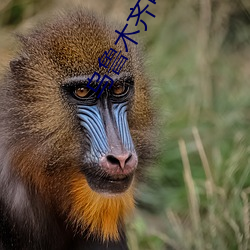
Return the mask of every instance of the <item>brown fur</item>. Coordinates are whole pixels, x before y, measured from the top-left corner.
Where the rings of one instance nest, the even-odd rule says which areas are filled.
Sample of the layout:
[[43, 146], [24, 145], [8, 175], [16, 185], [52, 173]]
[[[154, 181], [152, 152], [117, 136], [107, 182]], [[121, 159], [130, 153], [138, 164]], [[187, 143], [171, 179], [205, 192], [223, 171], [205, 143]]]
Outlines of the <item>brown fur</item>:
[[125, 193], [111, 197], [101, 195], [91, 190], [84, 176], [79, 169], [80, 156], [88, 150], [87, 145], [82, 148], [81, 141], [81, 133], [75, 113], [62, 97], [59, 86], [69, 77], [81, 75], [91, 75], [96, 71], [100, 73], [108, 73], [104, 68], [99, 68], [98, 58], [111, 47], [124, 53], [129, 59], [122, 70], [129, 71], [135, 76], [135, 94], [133, 104], [128, 115], [130, 129], [139, 157], [139, 169], [144, 166], [143, 155], [145, 159], [150, 150], [150, 137], [152, 125], [152, 112], [149, 102], [150, 96], [147, 82], [142, 69], [142, 58], [134, 45], [128, 42], [130, 52], [126, 54], [122, 41], [116, 47], [114, 43], [117, 38], [116, 29], [122, 30], [123, 25], [118, 28], [104, 20], [86, 11], [80, 11], [67, 15], [63, 15], [55, 20], [39, 27], [29, 34], [20, 38], [23, 47], [17, 58], [11, 62], [11, 70], [7, 75], [1, 90], [2, 94], [0, 104], [2, 108], [0, 115], [1, 122], [0, 127], [0, 156], [12, 175], [17, 176], [28, 190], [34, 190], [41, 198], [49, 209], [67, 218], [67, 223], [82, 232], [87, 231], [105, 240], [118, 239], [118, 225], [124, 223], [124, 218], [134, 209], [134, 181], [132, 185]]

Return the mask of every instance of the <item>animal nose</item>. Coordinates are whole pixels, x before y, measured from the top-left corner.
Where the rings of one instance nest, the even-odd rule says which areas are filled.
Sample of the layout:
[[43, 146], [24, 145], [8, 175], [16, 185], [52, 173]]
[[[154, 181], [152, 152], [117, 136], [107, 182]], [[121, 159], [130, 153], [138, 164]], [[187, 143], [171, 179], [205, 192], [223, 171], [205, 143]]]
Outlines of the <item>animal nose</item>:
[[130, 153], [125, 154], [115, 155], [111, 154], [106, 156], [106, 158], [109, 164], [111, 164], [117, 166], [123, 170], [125, 167], [126, 163], [128, 163], [132, 156], [133, 155]]
[[135, 153], [131, 153], [125, 152], [127, 153], [113, 154], [107, 154], [105, 157], [104, 155], [100, 161], [100, 163], [101, 167], [107, 172], [111, 174], [129, 174], [134, 171], [137, 165], [138, 159], [137, 161], [137, 157]]

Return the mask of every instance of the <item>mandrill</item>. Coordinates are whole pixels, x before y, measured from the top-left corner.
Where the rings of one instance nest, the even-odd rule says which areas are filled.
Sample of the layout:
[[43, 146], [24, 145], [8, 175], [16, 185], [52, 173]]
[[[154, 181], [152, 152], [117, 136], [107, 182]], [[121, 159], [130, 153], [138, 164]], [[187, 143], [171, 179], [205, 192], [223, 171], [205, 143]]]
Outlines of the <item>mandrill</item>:
[[[122, 39], [115, 45], [117, 37], [116, 29], [123, 29], [86, 10], [78, 10], [58, 16], [49, 22], [41, 24], [27, 35], [19, 35], [21, 46], [20, 52], [10, 63], [10, 68], [6, 73], [0, 85], [0, 250], [73, 250], [77, 249], [98, 250], [108, 249], [113, 250], [128, 249], [126, 239], [124, 225], [126, 216], [133, 211], [135, 186], [145, 169], [146, 162], [150, 159], [152, 144], [153, 111], [150, 105], [150, 94], [149, 83], [142, 66], [143, 59], [136, 45], [127, 41], [129, 52], [126, 52]], [[128, 58], [119, 75], [108, 71], [107, 67], [99, 67], [98, 59], [112, 47]], [[97, 98], [98, 93], [87, 87], [89, 80], [95, 71], [102, 77], [106, 74], [113, 79], [113, 84], [102, 92], [101, 97]], [[93, 88], [98, 85], [98, 81], [91, 81]]]

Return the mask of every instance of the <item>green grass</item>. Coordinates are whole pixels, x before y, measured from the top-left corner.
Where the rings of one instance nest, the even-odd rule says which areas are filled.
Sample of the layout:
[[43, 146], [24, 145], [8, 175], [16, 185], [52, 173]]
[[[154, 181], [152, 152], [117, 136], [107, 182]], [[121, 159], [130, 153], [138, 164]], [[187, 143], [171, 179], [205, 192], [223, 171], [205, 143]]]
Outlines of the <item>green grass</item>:
[[[150, 4], [150, 10], [156, 15], [155, 19], [149, 16], [142, 17], [148, 23], [148, 31], [142, 33], [149, 62], [147, 67], [155, 79], [152, 83], [154, 94], [154, 104], [157, 108], [160, 122], [160, 137], [159, 142], [161, 150], [159, 157], [150, 169], [149, 180], [141, 185], [137, 195], [139, 208], [128, 227], [128, 237], [131, 249], [156, 250], [170, 249], [187, 250], [232, 250], [236, 249], [245, 250], [250, 249], [250, 200], [250, 96], [250, 14], [245, 10], [250, 8], [248, 1], [219, 0], [213, 3], [209, 0], [165, 1], [161, 0], [156, 5]], [[2, 24], [15, 25], [38, 12], [41, 1], [20, 1], [10, 1], [6, 17], [2, 17]], [[109, 6], [124, 6], [124, 1], [108, 0]], [[129, 9], [119, 9], [128, 14], [135, 0], [130, 0], [125, 5]], [[18, 8], [23, 9], [13, 20], [9, 18]], [[32, 12], [23, 7], [26, 2], [28, 7], [36, 10]], [[57, 1], [53, 1], [56, 7]]]
[[[250, 149], [249, 145], [250, 105], [249, 59], [250, 51], [249, 35], [250, 31], [249, 20], [237, 26], [238, 19], [232, 23], [238, 27], [231, 30], [233, 12], [241, 11], [240, 7], [227, 1], [220, 1], [220, 6], [212, 6], [213, 11], [209, 11], [210, 1], [179, 1], [167, 13], [161, 23], [159, 31], [152, 41], [150, 36], [147, 49], [151, 59], [151, 70], [155, 76], [155, 96], [161, 122], [161, 141], [162, 152], [156, 164], [151, 170], [151, 181], [146, 185], [142, 185], [139, 198], [142, 206], [150, 212], [142, 214], [144, 220], [143, 225], [140, 218], [133, 224], [132, 233], [138, 232], [138, 237], [134, 236], [131, 241], [131, 249], [183, 249], [191, 250], [216, 249], [250, 249], [249, 219]], [[205, 6], [199, 5], [204, 2]]]

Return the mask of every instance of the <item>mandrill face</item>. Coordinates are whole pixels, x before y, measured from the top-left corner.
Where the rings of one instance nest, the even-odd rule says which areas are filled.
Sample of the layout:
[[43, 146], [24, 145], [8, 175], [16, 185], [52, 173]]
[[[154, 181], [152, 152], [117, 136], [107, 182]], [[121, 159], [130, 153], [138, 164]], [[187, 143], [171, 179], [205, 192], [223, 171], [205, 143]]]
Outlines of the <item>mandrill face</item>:
[[[113, 74], [114, 83], [110, 89], [106, 88], [99, 99], [97, 98], [98, 92], [97, 93], [87, 87], [88, 81], [86, 75], [69, 78], [62, 86], [63, 94], [67, 97], [67, 101], [74, 109], [79, 122], [80, 133], [84, 134], [85, 138], [81, 143], [89, 145], [89, 151], [82, 155], [81, 161], [83, 165], [81, 169], [91, 189], [96, 192], [106, 195], [111, 194], [118, 194], [126, 191], [130, 186], [133, 180], [136, 169], [138, 163], [138, 159], [134, 144], [131, 136], [127, 119], [127, 115], [134, 97], [134, 77], [132, 73], [128, 71], [122, 73], [118, 76]], [[91, 86], [96, 87], [97, 83], [92, 80]]]
[[[81, 234], [85, 233], [99, 236], [104, 240], [119, 238], [119, 228], [127, 214], [132, 211], [134, 204], [134, 189], [135, 183], [151, 153], [151, 130], [153, 121], [151, 108], [149, 102], [150, 97], [148, 83], [144, 75], [142, 65], [142, 59], [134, 44], [128, 44], [129, 52], [125, 52], [124, 43], [113, 44], [117, 38], [114, 25], [86, 11], [78, 11], [70, 14], [63, 15], [55, 20], [36, 28], [29, 34], [20, 38], [22, 45], [22, 49], [17, 58], [10, 63], [11, 70], [6, 77], [6, 83], [2, 90], [4, 97], [1, 101], [2, 134], [6, 134], [4, 147], [9, 148], [8, 161], [12, 170], [21, 182], [36, 194], [37, 199], [47, 208], [63, 218], [65, 225], [70, 225]], [[118, 75], [103, 67], [99, 67], [98, 58], [111, 48], [119, 51], [129, 59]], [[99, 92], [95, 92], [87, 87], [88, 81], [95, 71], [103, 77], [106, 73], [114, 82], [111, 88], [106, 88], [98, 99]], [[94, 89], [98, 82], [94, 80], [91, 85]]]

